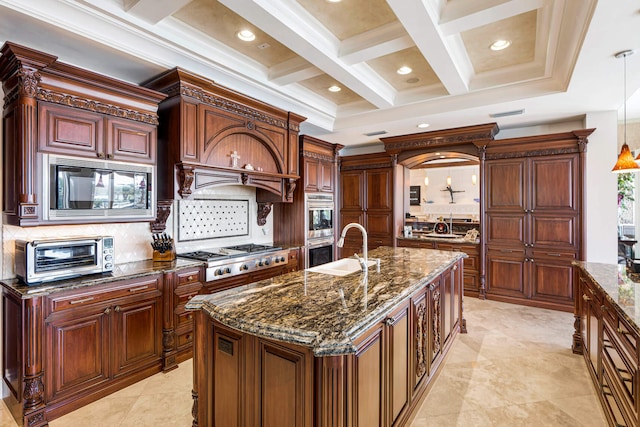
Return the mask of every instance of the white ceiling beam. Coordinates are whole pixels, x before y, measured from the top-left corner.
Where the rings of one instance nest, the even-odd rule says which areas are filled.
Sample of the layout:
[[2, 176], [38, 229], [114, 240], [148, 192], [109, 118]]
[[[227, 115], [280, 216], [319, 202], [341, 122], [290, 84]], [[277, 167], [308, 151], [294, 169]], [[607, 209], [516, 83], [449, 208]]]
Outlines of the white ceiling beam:
[[300, 4], [293, 0], [218, 0], [224, 5], [263, 30], [268, 30], [269, 35], [279, 41], [293, 51], [374, 105], [378, 108], [387, 108], [393, 106], [396, 93], [395, 89], [370, 68], [362, 64], [350, 65], [346, 64], [338, 58], [340, 41], [303, 8]]
[[[550, 1], [546, 0], [512, 0], [484, 9], [472, 12], [455, 7], [461, 2], [452, 2], [452, 4], [444, 9], [440, 23], [440, 29], [444, 35], [453, 35], [492, 23], [544, 7]], [[454, 7], [455, 11], [451, 11]]]
[[408, 48], [414, 46], [413, 40], [406, 32], [400, 23], [396, 21], [363, 33], [357, 35], [342, 41], [339, 54], [342, 61], [347, 64], [354, 64], [376, 58]]
[[427, 7], [431, 4], [426, 4], [421, 0], [387, 0], [388, 3], [440, 80], [451, 95], [467, 94], [469, 82], [472, 72], [464, 51], [460, 51], [460, 43], [450, 43], [437, 25], [437, 11]]
[[269, 81], [282, 86], [294, 83], [321, 75], [323, 71], [314, 66], [302, 58], [298, 56], [294, 58], [271, 67], [268, 72], [268, 77]]
[[132, 15], [154, 25], [172, 14], [192, 1], [193, 0], [129, 0], [124, 3], [125, 10]]

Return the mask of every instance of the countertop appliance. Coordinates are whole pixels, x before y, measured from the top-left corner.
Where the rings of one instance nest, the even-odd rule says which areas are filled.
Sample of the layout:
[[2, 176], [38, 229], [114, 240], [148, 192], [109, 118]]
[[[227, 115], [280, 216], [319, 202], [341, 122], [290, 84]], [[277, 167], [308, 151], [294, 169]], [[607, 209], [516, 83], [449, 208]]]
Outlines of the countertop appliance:
[[245, 274], [250, 272], [272, 268], [288, 263], [288, 250], [268, 245], [261, 245], [250, 243], [221, 248], [217, 248], [210, 250], [203, 250], [178, 254], [179, 257], [194, 259], [206, 262], [205, 279], [208, 282], [223, 278]]
[[18, 277], [29, 285], [92, 274], [109, 272], [113, 271], [114, 259], [114, 238], [110, 236], [76, 236], [72, 237], [41, 239], [28, 241], [20, 240], [15, 240], [15, 270]]

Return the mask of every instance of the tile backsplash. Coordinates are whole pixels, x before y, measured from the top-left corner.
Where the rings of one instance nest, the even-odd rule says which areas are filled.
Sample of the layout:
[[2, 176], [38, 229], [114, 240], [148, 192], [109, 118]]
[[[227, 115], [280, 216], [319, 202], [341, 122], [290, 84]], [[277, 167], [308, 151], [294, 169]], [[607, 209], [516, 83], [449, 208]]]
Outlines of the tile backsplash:
[[66, 236], [91, 235], [112, 235], [115, 239], [115, 263], [122, 263], [150, 259], [153, 253], [150, 243], [152, 239], [148, 221], [139, 223], [93, 224], [81, 225], [22, 227], [3, 225], [3, 248], [2, 279], [15, 277], [14, 264], [14, 250], [15, 240], [31, 240], [39, 238], [62, 238]]

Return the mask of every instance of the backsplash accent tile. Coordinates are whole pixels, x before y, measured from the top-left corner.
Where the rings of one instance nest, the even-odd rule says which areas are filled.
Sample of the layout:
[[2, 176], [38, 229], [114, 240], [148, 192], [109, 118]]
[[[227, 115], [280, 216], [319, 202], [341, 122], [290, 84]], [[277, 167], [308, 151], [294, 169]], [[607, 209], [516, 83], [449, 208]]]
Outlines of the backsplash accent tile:
[[237, 200], [223, 199], [219, 200], [198, 199], [194, 200], [178, 200], [178, 240], [182, 242], [216, 238], [249, 236], [249, 200]]

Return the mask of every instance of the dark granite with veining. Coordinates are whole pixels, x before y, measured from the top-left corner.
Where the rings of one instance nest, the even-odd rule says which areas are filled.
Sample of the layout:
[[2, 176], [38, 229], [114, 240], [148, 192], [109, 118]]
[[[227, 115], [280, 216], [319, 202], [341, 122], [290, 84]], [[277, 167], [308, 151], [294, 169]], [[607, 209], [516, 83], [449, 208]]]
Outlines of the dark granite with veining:
[[299, 271], [209, 295], [199, 295], [190, 300], [185, 308], [205, 310], [213, 319], [242, 332], [310, 347], [317, 356], [349, 354], [355, 352], [353, 341], [371, 326], [385, 318], [393, 309], [415, 291], [435, 278], [460, 258], [467, 257], [462, 253], [427, 249], [381, 247], [369, 252], [369, 258], [380, 258], [380, 269], [371, 266], [368, 274], [357, 272], [342, 277], [304, 271]]
[[72, 279], [68, 279], [51, 282], [33, 286], [28, 286], [18, 279], [14, 279], [2, 280], [2, 285], [7, 289], [12, 291], [23, 299], [32, 298], [72, 289], [78, 289], [92, 286], [99, 285], [118, 280], [129, 279], [160, 273], [167, 273], [185, 268], [204, 265], [202, 261], [191, 260], [178, 258], [174, 261], [168, 262], [154, 262], [150, 260], [119, 264], [115, 264], [113, 272], [109, 273], [88, 275]]
[[634, 282], [628, 274], [624, 265], [597, 263], [578, 261], [572, 263], [579, 267], [603, 291], [604, 295], [613, 305], [621, 316], [626, 319], [630, 326], [635, 329], [636, 333], [640, 334], [640, 311], [637, 302], [637, 297], [640, 296], [640, 282]]

